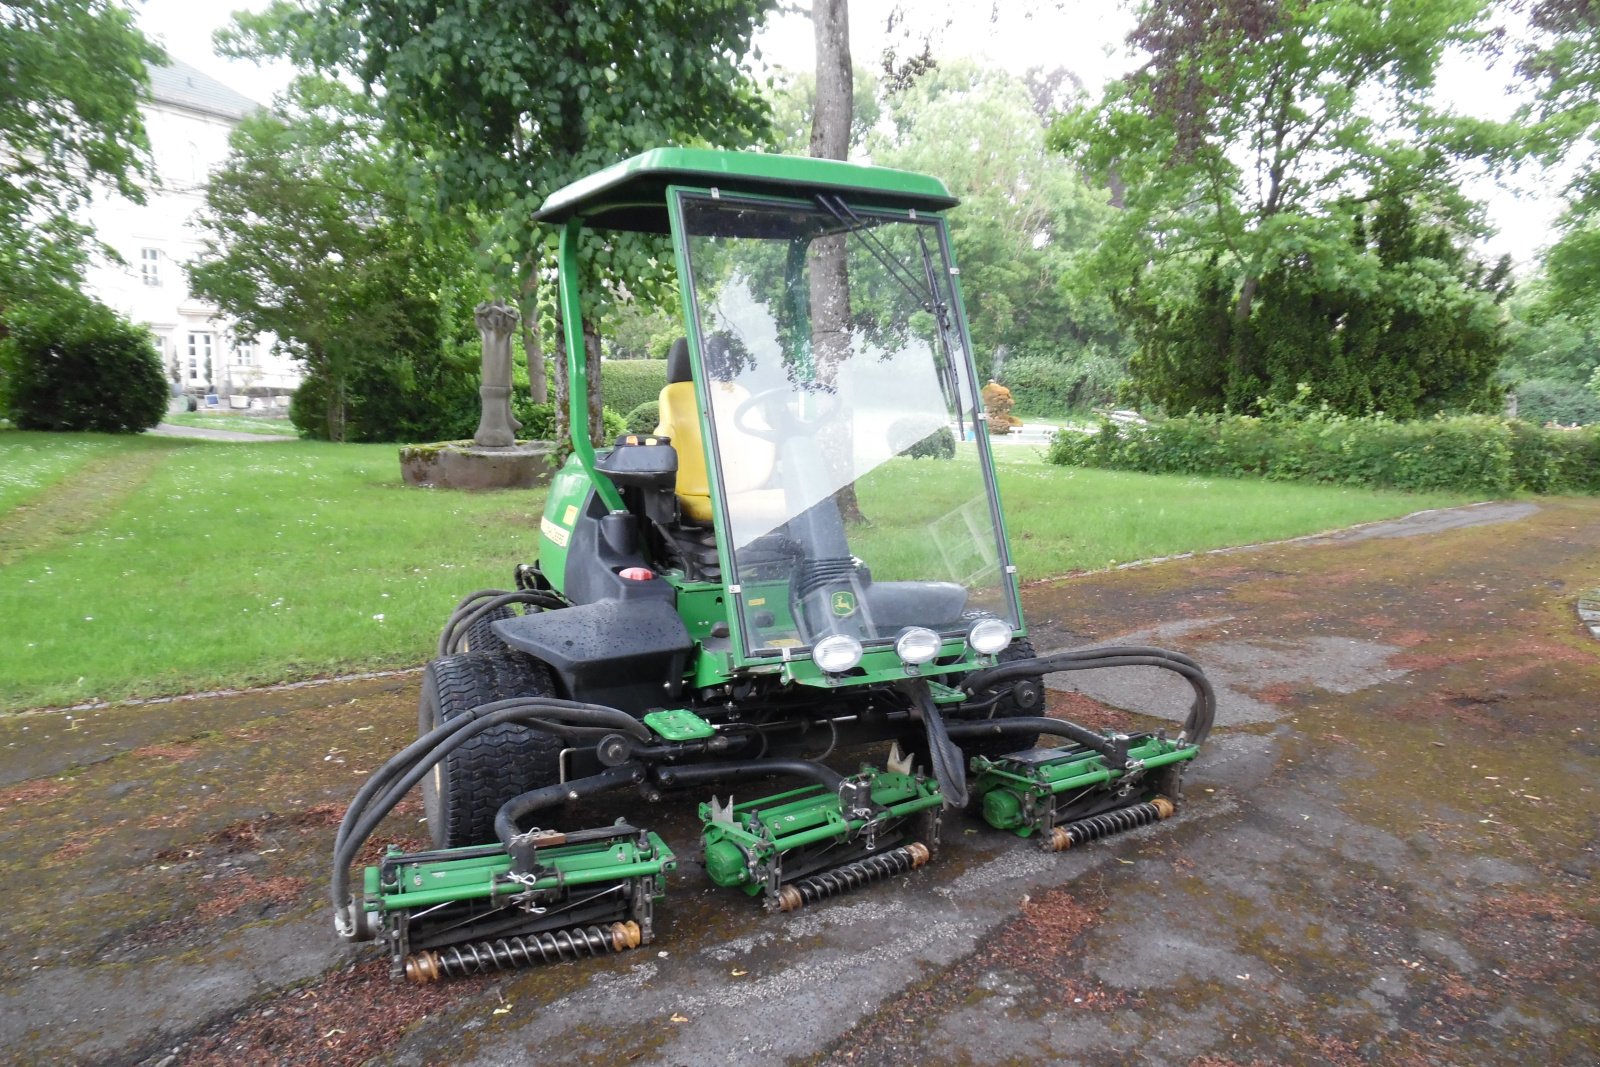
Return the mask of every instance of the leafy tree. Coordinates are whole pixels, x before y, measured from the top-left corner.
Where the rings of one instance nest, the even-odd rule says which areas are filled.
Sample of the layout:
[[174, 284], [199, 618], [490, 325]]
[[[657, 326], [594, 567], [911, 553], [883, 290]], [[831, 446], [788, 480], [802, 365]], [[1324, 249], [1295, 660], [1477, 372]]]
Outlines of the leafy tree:
[[1575, 165], [1576, 173], [1568, 189], [1569, 207], [1561, 222], [1562, 237], [1548, 252], [1545, 264], [1550, 284], [1549, 298], [1556, 308], [1583, 313], [1600, 302], [1600, 226], [1595, 223], [1595, 209], [1600, 207], [1600, 7], [1591, 0], [1526, 0], [1522, 5], [1530, 34], [1518, 69], [1536, 88], [1537, 101], [1519, 117], [1530, 124], [1545, 162], [1561, 160]]
[[[1290, 395], [1301, 381], [1324, 393], [1317, 364], [1259, 358], [1257, 310], [1266, 281], [1296, 272], [1295, 286], [1377, 296], [1394, 281], [1392, 265], [1351, 229], [1382, 199], [1426, 216], [1427, 227], [1447, 230], [1454, 246], [1476, 226], [1476, 211], [1454, 185], [1450, 165], [1460, 152], [1515, 152], [1519, 140], [1515, 128], [1438, 113], [1426, 103], [1440, 58], [1447, 48], [1474, 46], [1486, 36], [1484, 0], [1145, 0], [1130, 42], [1146, 59], [1133, 74], [1109, 86], [1101, 102], [1071, 111], [1053, 130], [1053, 143], [1078, 161], [1096, 181], [1120, 183], [1124, 208], [1088, 268], [1112, 283], [1120, 309], [1140, 329], [1142, 385], [1168, 407], [1253, 409], [1259, 395]], [[1168, 342], [1186, 328], [1218, 345], [1184, 355]], [[1349, 401], [1387, 391], [1340, 382], [1330, 390]], [[1461, 300], [1473, 281], [1464, 276], [1442, 285]], [[1400, 383], [1397, 391], [1425, 404], [1428, 391]], [[1420, 247], [1415, 279], [1436, 274]], [[1183, 368], [1173, 360], [1210, 363]]]
[[147, 65], [166, 58], [135, 26], [132, 10], [116, 0], [28, 0], [0, 7], [0, 67], [5, 87], [0, 97], [0, 308], [74, 281], [81, 275], [92, 234], [73, 218], [100, 183], [130, 200], [143, 203], [142, 181], [150, 176], [149, 144], [138, 109], [149, 88]]
[[439, 227], [422, 234], [405, 221], [411, 161], [384, 141], [378, 117], [364, 100], [333, 81], [299, 78], [282, 104], [289, 117], [264, 112], [245, 119], [233, 135], [231, 157], [207, 185], [206, 206], [197, 222], [205, 241], [190, 274], [192, 290], [236, 319], [241, 335], [275, 334], [282, 349], [304, 362], [309, 375], [294, 414], [303, 431], [332, 440], [428, 439], [469, 433], [476, 385], [470, 312], [473, 296], [466, 239]]
[[[632, 6], [614, 0], [546, 6], [535, 13], [521, 5], [459, 0], [281, 0], [261, 15], [242, 15], [231, 45], [239, 53], [281, 55], [315, 68], [359, 77], [392, 134], [426, 160], [440, 210], [457, 221], [480, 219], [490, 228], [489, 261], [500, 273], [500, 290], [519, 292], [526, 324], [537, 325], [538, 282], [553, 258], [554, 234], [527, 221], [548, 194], [571, 180], [651, 146], [700, 142], [746, 145], [766, 133], [766, 110], [741, 64], [768, 0], [668, 1]], [[586, 285], [591, 362], [590, 424], [597, 436], [601, 431], [597, 328], [617, 291], [604, 280], [625, 279], [636, 297], [663, 278], [671, 260], [657, 241], [609, 236], [585, 250], [593, 271]], [[564, 364], [556, 360], [557, 408], [563, 433], [566, 408]], [[533, 331], [523, 336], [531, 364], [542, 364], [541, 339]], [[535, 392], [545, 376], [532, 369]]]
[[886, 100], [886, 119], [867, 141], [872, 158], [881, 164], [939, 175], [963, 203], [950, 214], [951, 240], [961, 267], [970, 326], [981, 376], [1004, 372], [993, 366], [996, 352], [1084, 366], [1105, 354], [1123, 355], [1123, 335], [1105, 293], [1075, 284], [1073, 261], [1095, 248], [1114, 213], [1103, 190], [1090, 189], [1071, 162], [1047, 148], [1045, 123], [1036, 110], [1027, 80], [965, 62], [938, 66]]

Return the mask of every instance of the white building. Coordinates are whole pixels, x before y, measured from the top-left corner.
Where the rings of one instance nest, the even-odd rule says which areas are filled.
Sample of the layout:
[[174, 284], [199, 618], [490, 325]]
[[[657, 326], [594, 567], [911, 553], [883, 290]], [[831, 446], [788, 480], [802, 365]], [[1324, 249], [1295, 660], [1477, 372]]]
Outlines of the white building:
[[228, 137], [239, 121], [261, 106], [180, 60], [150, 70], [153, 100], [143, 107], [157, 177], [141, 206], [111, 194], [96, 200], [88, 213], [98, 239], [121, 255], [125, 264], [96, 262], [87, 273], [88, 292], [126, 316], [151, 327], [169, 377], [191, 394], [213, 388], [223, 395], [271, 389], [286, 393], [298, 385], [303, 373], [293, 361], [272, 353], [274, 338], [265, 335], [249, 345], [234, 342], [217, 308], [190, 295], [183, 266], [198, 255], [201, 238], [189, 224], [203, 207], [204, 182], [228, 158]]

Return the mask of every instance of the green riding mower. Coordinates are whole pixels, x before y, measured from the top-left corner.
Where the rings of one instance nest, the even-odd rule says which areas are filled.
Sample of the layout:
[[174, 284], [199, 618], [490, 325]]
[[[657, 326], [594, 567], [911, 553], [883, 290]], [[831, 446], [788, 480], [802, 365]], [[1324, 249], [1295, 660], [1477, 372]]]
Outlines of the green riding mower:
[[[356, 795], [337, 832], [331, 892], [341, 937], [386, 940], [397, 971], [419, 981], [621, 950], [649, 942], [676, 852], [644, 823], [667, 795], [698, 795], [703, 826], [699, 857], [710, 880], [783, 912], [919, 867], [935, 858], [945, 812], [969, 806], [992, 826], [1056, 851], [1169, 816], [1180, 798], [1180, 774], [1210, 730], [1216, 701], [1203, 673], [1187, 656], [1150, 647], [1098, 647], [1037, 656], [1026, 637], [944, 213], [957, 203], [933, 177], [831, 161], [693, 149], [658, 149], [599, 172], [552, 195], [536, 217], [560, 228], [560, 296], [571, 397], [571, 456], [549, 486], [536, 562], [517, 567], [512, 590], [482, 590], [460, 601], [423, 676], [418, 739], [381, 768]], [[682, 295], [685, 335], [670, 348], [657, 430], [591, 446], [579, 286], [584, 232], [637, 231], [670, 240]], [[1173, 733], [1098, 732], [1045, 714], [1045, 674], [1115, 666], [1158, 666], [1183, 676], [1195, 691], [1186, 723]], [[419, 783], [435, 848], [416, 854], [391, 848], [352, 890], [350, 869], [379, 822]], [[631, 792], [634, 813], [610, 825], [582, 826], [581, 800]], [[848, 774], [831, 755], [848, 748], [881, 754]]]

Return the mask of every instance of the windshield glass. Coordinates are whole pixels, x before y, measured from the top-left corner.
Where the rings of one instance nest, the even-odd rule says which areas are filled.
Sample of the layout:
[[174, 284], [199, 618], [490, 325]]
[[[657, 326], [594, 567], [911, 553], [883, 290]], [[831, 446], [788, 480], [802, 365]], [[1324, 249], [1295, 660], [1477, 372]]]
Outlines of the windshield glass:
[[977, 442], [979, 401], [956, 319], [940, 223], [903, 214], [854, 213], [841, 201], [810, 207], [684, 194], [680, 201], [715, 448], [725, 534], [730, 540], [747, 652], [807, 647], [831, 633], [845, 633], [864, 642], [895, 638], [906, 626], [924, 626], [952, 635], [966, 631], [976, 611], [1016, 622], [993, 498]]

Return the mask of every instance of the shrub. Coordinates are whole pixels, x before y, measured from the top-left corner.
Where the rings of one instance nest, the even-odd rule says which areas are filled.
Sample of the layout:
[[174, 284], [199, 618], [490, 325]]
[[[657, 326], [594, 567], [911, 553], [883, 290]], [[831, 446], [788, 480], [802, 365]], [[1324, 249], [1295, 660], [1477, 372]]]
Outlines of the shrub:
[[650, 401], [639, 405], [629, 411], [625, 417], [628, 432], [633, 433], [649, 434], [654, 432], [660, 421], [658, 401]]
[[[956, 450], [955, 435], [948, 426], [938, 426], [900, 449], [899, 455], [915, 458], [949, 459], [954, 457]], [[926, 423], [914, 417], [909, 417], [892, 423], [888, 435], [891, 444], [906, 440], [926, 429]]]
[[666, 364], [664, 360], [649, 359], [645, 360], [608, 360], [601, 363], [601, 395], [607, 407], [626, 412], [648, 402], [658, 401], [660, 392], [666, 384]]
[[1299, 419], [1219, 415], [1188, 416], [1142, 427], [1120, 427], [1106, 421], [1094, 435], [1062, 431], [1053, 439], [1049, 454], [1052, 463], [1163, 473], [1245, 475], [1413, 490], [1447, 490], [1500, 494], [1521, 488], [1539, 492], [1600, 492], [1600, 429], [1546, 430], [1524, 422], [1485, 416], [1465, 416], [1401, 422], [1379, 418], [1350, 418], [1322, 413]]
[[986, 429], [990, 435], [1008, 435], [1013, 427], [1021, 425], [1021, 420], [1014, 417], [1011, 413], [1014, 403], [1010, 390], [992, 380], [980, 390], [986, 413]]
[[[520, 439], [543, 440], [553, 440], [555, 433], [555, 408], [553, 403], [534, 404], [526, 394], [512, 395], [513, 413], [522, 426], [518, 434]], [[628, 421], [608, 405], [603, 410], [604, 439], [610, 440], [630, 431]]]
[[136, 433], [157, 425], [166, 411], [169, 386], [149, 331], [122, 318], [106, 306], [84, 299], [41, 308], [13, 308], [7, 315], [8, 338], [0, 344], [0, 384], [4, 389], [4, 412], [18, 429]]
[[1600, 423], [1600, 397], [1583, 384], [1551, 379], [1530, 379], [1516, 386], [1517, 412], [1519, 418], [1538, 425], [1553, 422], [1565, 425], [1586, 425]]
[[1114, 357], [1088, 348], [1076, 356], [1069, 358], [1054, 358], [1041, 355], [1016, 355], [1004, 362], [1001, 374], [1003, 384], [1010, 389], [1016, 410], [1035, 416], [1060, 417], [1095, 404], [1108, 403], [1115, 398], [1118, 382], [1126, 375], [1123, 365]]

